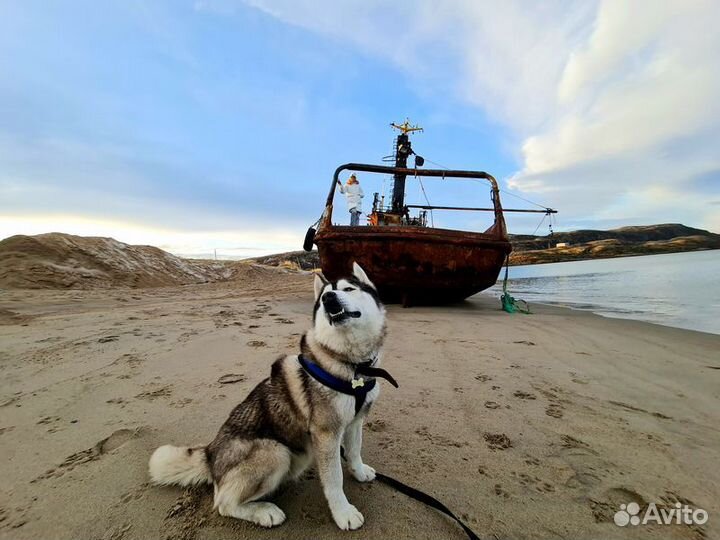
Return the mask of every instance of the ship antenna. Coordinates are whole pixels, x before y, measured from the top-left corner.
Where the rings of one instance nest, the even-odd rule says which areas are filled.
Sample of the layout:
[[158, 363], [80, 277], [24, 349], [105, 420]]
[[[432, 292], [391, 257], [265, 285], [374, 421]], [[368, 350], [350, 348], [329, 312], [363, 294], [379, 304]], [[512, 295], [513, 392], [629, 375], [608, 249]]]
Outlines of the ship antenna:
[[397, 129], [406, 135], [410, 133], [417, 132], [424, 132], [423, 128], [416, 125], [415, 126], [411, 125], [409, 119], [406, 118], [405, 122], [399, 125], [393, 122], [389, 124], [393, 129]]
[[[391, 128], [400, 131], [395, 142], [395, 167], [402, 169], [407, 168], [407, 160], [410, 155], [414, 154], [408, 135], [415, 132], [422, 132], [424, 129], [416, 125], [412, 126], [407, 118], [403, 124], [390, 123]], [[395, 173], [393, 177], [393, 184], [392, 205], [391, 209], [393, 213], [403, 215], [405, 211], [404, 204], [406, 174]]]

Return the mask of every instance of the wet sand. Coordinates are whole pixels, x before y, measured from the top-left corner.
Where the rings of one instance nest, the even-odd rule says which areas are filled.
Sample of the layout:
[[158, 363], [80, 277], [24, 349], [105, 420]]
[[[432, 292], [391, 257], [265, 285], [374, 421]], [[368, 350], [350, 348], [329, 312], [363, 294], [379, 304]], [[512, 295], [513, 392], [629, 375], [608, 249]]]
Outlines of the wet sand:
[[[384, 365], [401, 383], [397, 390], [385, 384], [365, 432], [365, 462], [437, 497], [462, 517], [482, 538], [515, 539], [651, 538], [720, 539], [720, 337], [543, 306], [530, 317], [499, 312], [497, 300], [481, 295], [459, 306], [409, 309], [389, 307], [389, 330]], [[446, 518], [381, 484], [361, 485], [346, 476], [347, 497], [365, 514], [366, 524], [358, 533], [343, 533], [335, 528], [313, 471], [274, 497], [289, 517], [283, 526], [269, 531], [213, 513], [211, 489], [160, 488], [147, 485], [147, 459], [154, 448], [164, 443], [201, 444], [210, 441], [230, 410], [266, 375], [276, 356], [296, 351], [299, 338], [311, 322], [311, 276], [266, 270], [251, 283], [227, 283], [144, 290], [74, 291], [0, 291], [0, 454], [0, 538], [205, 539], [274, 538], [465, 538], [461, 530]], [[611, 521], [621, 502], [671, 506], [677, 501], [708, 510], [711, 519], [705, 526], [617, 526]]]

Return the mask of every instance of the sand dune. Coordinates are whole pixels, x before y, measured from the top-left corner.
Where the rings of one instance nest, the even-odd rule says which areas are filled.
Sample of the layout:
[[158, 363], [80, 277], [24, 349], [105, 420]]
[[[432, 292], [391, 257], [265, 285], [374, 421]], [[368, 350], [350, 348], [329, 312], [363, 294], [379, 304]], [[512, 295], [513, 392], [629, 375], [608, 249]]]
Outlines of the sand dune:
[[233, 278], [234, 263], [219, 261], [191, 261], [177, 257], [156, 247], [129, 245], [110, 238], [77, 236], [60, 233], [50, 233], [33, 236], [16, 235], [0, 241], [0, 287], [9, 288], [85, 289], [115, 287], [119, 286], [140, 288], [209, 282]]

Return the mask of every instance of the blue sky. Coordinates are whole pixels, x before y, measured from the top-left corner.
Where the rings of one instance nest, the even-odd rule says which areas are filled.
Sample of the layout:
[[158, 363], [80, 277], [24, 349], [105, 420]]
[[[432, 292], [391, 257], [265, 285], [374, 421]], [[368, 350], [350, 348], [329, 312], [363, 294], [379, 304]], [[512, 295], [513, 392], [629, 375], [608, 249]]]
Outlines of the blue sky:
[[[505, 190], [559, 209], [558, 229], [677, 221], [720, 231], [717, 202], [720, 198], [720, 132], [718, 39], [709, 22], [719, 12], [714, 3], [669, 3], [662, 8], [614, 2], [483, 3], [458, 1], [413, 3], [296, 1], [48, 2], [25, 0], [3, 2], [0, 12], [0, 237], [53, 231], [112, 236], [126, 242], [155, 244], [176, 253], [236, 256], [299, 248], [306, 227], [319, 216], [334, 167], [348, 161], [377, 163], [390, 152], [393, 134], [387, 124], [408, 117], [427, 130], [413, 138], [417, 152], [448, 167], [487, 170], [500, 179]], [[425, 187], [432, 204], [486, 204], [487, 188], [481, 184], [449, 185], [426, 179]], [[488, 216], [437, 214], [436, 226], [483, 228]], [[542, 216], [510, 216], [511, 232], [532, 233]], [[371, 192], [391, 189], [387, 180], [362, 177], [368, 209]], [[424, 201], [414, 180], [407, 191], [410, 202]], [[528, 206], [504, 194], [505, 207]], [[337, 218], [346, 218], [340, 204]]]

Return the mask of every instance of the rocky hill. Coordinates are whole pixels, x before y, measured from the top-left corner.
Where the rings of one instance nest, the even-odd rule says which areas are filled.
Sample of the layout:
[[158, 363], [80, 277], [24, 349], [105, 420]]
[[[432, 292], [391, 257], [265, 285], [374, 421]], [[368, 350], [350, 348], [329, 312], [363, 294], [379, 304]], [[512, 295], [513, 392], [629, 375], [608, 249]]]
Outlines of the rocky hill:
[[[601, 258], [690, 251], [709, 249], [720, 249], [720, 235], [705, 230], [688, 227], [680, 224], [661, 224], [657, 225], [624, 227], [605, 231], [597, 230], [584, 230], [556, 233], [552, 236], [535, 237], [528, 235], [511, 235], [513, 250], [510, 261], [512, 265], [535, 264]], [[556, 244], [567, 244], [561, 247]]]
[[288, 252], [258, 257], [251, 260], [262, 265], [281, 267], [291, 269], [312, 270], [320, 268], [319, 253], [315, 250], [308, 252], [302, 250], [298, 251]]
[[76, 236], [59, 233], [50, 233], [33, 236], [16, 235], [0, 241], [0, 288], [95, 288], [123, 286], [128, 287], [151, 287], [197, 283], [227, 279], [232, 276], [233, 270], [227, 263], [212, 261], [191, 261], [177, 257], [156, 247], [129, 245], [110, 238]]
[[608, 230], [580, 230], [565, 232], [556, 232], [551, 239], [547, 236], [517, 235], [509, 235], [515, 251], [524, 251], [544, 249], [551, 247], [558, 243], [582, 244], [602, 240], [616, 240], [628, 244], [668, 240], [674, 238], [692, 236], [715, 237], [720, 236], [705, 230], [690, 227], [680, 224], [658, 224], [646, 226], [630, 226]]

